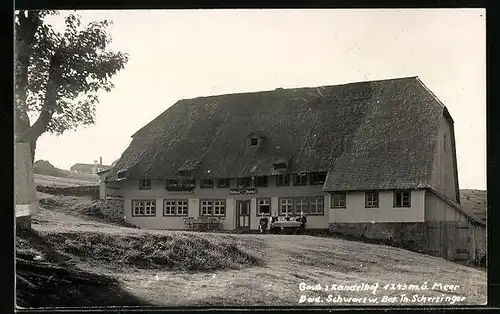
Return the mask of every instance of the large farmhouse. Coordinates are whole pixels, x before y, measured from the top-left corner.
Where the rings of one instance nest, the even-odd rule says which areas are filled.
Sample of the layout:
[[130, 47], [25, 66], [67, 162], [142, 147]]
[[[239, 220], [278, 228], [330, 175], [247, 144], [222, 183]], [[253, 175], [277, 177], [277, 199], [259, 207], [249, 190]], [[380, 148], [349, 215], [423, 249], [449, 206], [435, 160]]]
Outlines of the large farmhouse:
[[124, 199], [124, 214], [127, 221], [141, 228], [154, 229], [184, 229], [184, 218], [206, 216], [221, 219], [225, 230], [257, 230], [260, 215], [296, 215], [302, 212], [307, 216], [307, 228], [326, 229], [333, 223], [379, 223], [441, 221], [456, 221], [474, 219], [461, 210], [459, 192], [453, 120], [446, 108], [417, 77], [403, 78], [309, 88], [286, 89], [195, 98], [179, 101], [134, 134], [132, 142], [106, 177], [106, 184]]

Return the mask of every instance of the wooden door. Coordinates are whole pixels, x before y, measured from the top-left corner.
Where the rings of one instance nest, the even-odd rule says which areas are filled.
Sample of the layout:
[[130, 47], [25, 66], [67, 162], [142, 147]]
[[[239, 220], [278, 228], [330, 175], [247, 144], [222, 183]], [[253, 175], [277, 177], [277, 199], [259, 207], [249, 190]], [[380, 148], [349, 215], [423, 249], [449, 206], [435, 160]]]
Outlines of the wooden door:
[[239, 230], [249, 230], [250, 228], [250, 201], [248, 200], [237, 200], [236, 203], [236, 228]]

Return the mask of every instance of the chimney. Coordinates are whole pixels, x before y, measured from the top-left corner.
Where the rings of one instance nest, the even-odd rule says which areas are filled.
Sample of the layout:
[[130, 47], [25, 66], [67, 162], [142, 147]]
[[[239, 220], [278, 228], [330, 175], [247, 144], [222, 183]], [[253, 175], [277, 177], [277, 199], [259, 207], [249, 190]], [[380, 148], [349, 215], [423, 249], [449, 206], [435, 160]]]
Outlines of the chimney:
[[100, 164], [102, 167], [102, 157], [100, 157]]

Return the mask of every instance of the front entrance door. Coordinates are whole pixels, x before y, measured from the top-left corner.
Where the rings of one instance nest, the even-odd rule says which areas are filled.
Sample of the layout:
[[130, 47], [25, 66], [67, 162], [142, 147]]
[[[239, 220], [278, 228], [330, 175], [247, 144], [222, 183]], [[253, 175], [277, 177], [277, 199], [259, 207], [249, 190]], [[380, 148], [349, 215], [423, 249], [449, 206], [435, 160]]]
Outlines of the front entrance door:
[[250, 200], [237, 200], [236, 203], [236, 227], [239, 231], [240, 230], [250, 229]]

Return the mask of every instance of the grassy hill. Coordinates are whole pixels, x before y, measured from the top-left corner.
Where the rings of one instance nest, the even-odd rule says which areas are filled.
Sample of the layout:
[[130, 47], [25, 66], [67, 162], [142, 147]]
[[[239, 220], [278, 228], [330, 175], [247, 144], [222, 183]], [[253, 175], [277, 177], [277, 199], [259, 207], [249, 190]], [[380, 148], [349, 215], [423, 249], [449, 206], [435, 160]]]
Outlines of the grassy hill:
[[460, 190], [461, 200], [461, 205], [470, 213], [485, 221], [487, 216], [487, 194], [485, 190], [462, 189]]
[[92, 174], [85, 174], [73, 172], [55, 167], [48, 161], [44, 160], [38, 160], [33, 164], [35, 182], [37, 185], [50, 186], [68, 186], [91, 185], [95, 185], [99, 184], [99, 179], [98, 175]]

